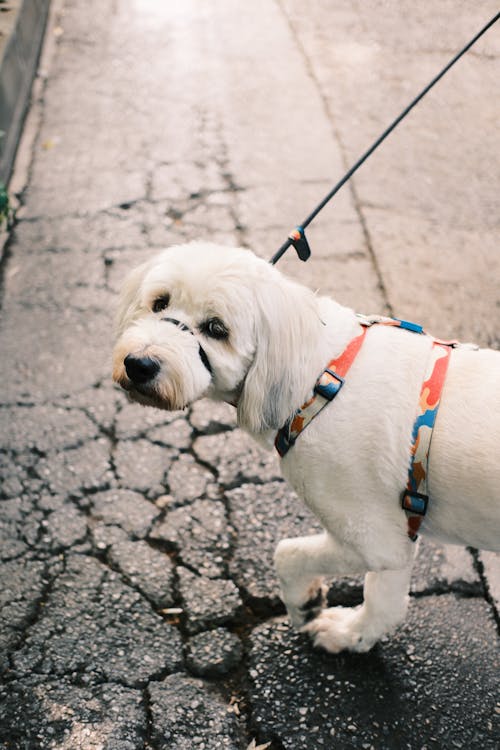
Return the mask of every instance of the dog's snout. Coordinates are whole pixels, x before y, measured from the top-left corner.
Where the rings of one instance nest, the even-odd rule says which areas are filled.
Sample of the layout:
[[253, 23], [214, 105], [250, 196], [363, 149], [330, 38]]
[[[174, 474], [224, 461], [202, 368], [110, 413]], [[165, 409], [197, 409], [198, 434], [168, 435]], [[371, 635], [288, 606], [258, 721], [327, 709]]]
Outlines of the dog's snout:
[[124, 363], [127, 375], [132, 382], [136, 384], [144, 384], [153, 379], [160, 369], [160, 365], [157, 360], [149, 357], [138, 357], [131, 355], [127, 355], [124, 360]]

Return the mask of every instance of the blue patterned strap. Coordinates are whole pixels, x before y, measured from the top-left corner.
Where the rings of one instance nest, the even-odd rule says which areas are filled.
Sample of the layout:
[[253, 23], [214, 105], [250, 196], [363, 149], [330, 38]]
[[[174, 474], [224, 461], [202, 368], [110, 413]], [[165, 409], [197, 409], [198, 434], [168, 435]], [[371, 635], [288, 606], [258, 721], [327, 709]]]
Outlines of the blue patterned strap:
[[420, 395], [418, 411], [413, 427], [410, 460], [407, 485], [402, 495], [402, 507], [406, 511], [408, 522], [408, 536], [415, 541], [428, 505], [428, 466], [430, 446], [452, 349], [453, 345], [433, 340], [433, 345]]

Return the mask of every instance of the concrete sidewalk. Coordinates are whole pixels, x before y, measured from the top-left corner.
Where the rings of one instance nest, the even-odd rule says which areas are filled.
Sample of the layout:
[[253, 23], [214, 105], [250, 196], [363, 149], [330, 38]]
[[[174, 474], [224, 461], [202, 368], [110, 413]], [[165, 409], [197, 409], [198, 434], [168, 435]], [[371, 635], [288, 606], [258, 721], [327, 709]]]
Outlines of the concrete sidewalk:
[[[159, 247], [196, 238], [249, 246], [266, 258], [439, 68], [497, 11], [496, 3], [314, 2], [295, 0], [143, 2], [136, 0], [65, 0], [52, 18], [40, 77], [14, 181], [22, 206], [2, 263], [0, 489], [0, 743], [10, 750], [139, 750], [268, 747], [272, 750], [462, 748], [492, 750], [500, 744], [498, 688], [500, 579], [496, 555], [422, 542], [414, 572], [409, 620], [394, 636], [363, 656], [315, 653], [305, 637], [292, 633], [284, 616], [272, 564], [272, 550], [281, 537], [315, 530], [318, 525], [280, 479], [278, 463], [236, 428], [232, 408], [199, 402], [186, 413], [163, 414], [130, 405], [110, 383], [112, 308], [123, 275]], [[388, 312], [420, 322], [435, 333], [499, 348], [500, 294], [499, 214], [500, 28], [498, 24], [417, 109], [318, 218], [308, 233], [314, 257], [304, 265], [289, 250], [281, 269], [362, 312]], [[360, 579], [333, 580], [330, 602], [351, 605], [361, 599]]]

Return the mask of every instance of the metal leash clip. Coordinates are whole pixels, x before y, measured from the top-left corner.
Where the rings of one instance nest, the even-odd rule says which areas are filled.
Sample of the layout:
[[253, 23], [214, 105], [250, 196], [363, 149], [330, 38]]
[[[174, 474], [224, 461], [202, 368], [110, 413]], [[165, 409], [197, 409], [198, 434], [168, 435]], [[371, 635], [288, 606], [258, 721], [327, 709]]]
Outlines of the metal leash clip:
[[305, 261], [311, 256], [311, 252], [303, 227], [298, 226], [290, 233], [288, 237], [295, 249], [297, 253], [300, 260]]

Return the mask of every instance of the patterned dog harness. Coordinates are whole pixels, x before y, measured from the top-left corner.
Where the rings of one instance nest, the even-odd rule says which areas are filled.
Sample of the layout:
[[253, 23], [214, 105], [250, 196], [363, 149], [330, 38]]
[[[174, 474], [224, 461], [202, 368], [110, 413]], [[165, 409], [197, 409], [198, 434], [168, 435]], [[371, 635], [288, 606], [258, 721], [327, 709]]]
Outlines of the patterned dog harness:
[[[407, 533], [410, 539], [415, 542], [422, 521], [427, 509], [429, 499], [427, 481], [430, 444], [452, 348], [459, 346], [457, 341], [444, 341], [431, 337], [433, 345], [420, 395], [417, 415], [412, 429], [410, 458], [407, 484], [402, 493], [401, 504], [406, 513], [408, 525]], [[376, 324], [397, 327], [417, 334], [429, 336], [421, 326], [404, 320], [374, 316], [369, 317], [359, 315], [358, 319], [362, 329], [361, 333], [350, 341], [345, 350], [335, 359], [331, 360], [316, 382], [312, 398], [303, 405], [285, 424], [278, 432], [275, 441], [275, 447], [282, 458], [294, 444], [299, 435], [322, 409], [335, 398], [345, 381], [345, 377], [363, 344], [368, 327]]]

